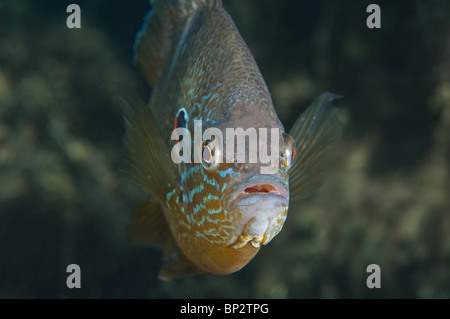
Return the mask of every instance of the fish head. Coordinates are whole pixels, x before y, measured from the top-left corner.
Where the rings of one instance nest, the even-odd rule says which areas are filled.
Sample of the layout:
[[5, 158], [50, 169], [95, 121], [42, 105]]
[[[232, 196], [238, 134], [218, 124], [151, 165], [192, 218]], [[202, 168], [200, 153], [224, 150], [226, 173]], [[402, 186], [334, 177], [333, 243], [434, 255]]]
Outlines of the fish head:
[[[203, 213], [207, 216], [201, 230], [206, 238], [213, 243], [220, 246], [231, 246], [238, 250], [249, 242], [257, 248], [270, 242], [281, 230], [287, 215], [289, 203], [289, 177], [288, 173], [295, 151], [294, 140], [285, 132], [280, 122], [263, 123], [254, 116], [251, 120], [246, 121], [241, 117], [239, 122], [235, 126], [232, 120], [217, 126], [222, 133], [211, 136], [203, 136], [202, 149], [202, 165], [190, 176], [192, 185], [201, 185], [201, 193], [203, 206], [198, 213], [198, 219]], [[241, 132], [245, 135], [244, 144], [239, 146], [238, 136]], [[254, 157], [254, 152], [259, 153], [265, 144], [267, 153]], [[234, 130], [232, 135], [228, 129]]]

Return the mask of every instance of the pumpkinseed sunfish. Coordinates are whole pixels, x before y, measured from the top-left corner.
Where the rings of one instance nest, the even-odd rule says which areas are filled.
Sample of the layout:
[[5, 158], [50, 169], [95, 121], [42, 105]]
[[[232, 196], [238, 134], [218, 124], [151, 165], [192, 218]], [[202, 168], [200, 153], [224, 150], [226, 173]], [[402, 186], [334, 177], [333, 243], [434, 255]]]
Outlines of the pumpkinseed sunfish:
[[[164, 264], [159, 276], [162, 280], [202, 273], [227, 274], [240, 270], [256, 255], [261, 246], [271, 241], [281, 230], [287, 215], [289, 205], [309, 195], [321, 184], [325, 156], [329, 146], [339, 138], [342, 127], [331, 101], [339, 96], [325, 92], [298, 118], [288, 135], [276, 113], [269, 92], [253, 57], [228, 13], [224, 9], [221, 0], [151, 0], [153, 9], [145, 18], [143, 30], [138, 33], [135, 45], [135, 63], [149, 84], [154, 88], [148, 105], [133, 95], [124, 96], [126, 129], [125, 144], [127, 153], [126, 166], [130, 179], [150, 193], [151, 197], [137, 208], [128, 227], [129, 238], [137, 243], [155, 245], [163, 250]], [[201, 137], [201, 144], [188, 139], [189, 135], [173, 134], [173, 129], [183, 129], [193, 132], [200, 123], [203, 131], [213, 127], [224, 132], [229, 128], [241, 129], [248, 133], [253, 128], [279, 131], [269, 143], [276, 160], [269, 163], [261, 161], [237, 161], [238, 154], [255, 149], [248, 145], [234, 148], [234, 141], [224, 134], [223, 139]], [[186, 155], [190, 147], [200, 157], [200, 161], [183, 160], [178, 162], [173, 160], [174, 145], [185, 145], [175, 153]], [[216, 145], [220, 140], [225, 147], [232, 145], [232, 151], [226, 153]]]

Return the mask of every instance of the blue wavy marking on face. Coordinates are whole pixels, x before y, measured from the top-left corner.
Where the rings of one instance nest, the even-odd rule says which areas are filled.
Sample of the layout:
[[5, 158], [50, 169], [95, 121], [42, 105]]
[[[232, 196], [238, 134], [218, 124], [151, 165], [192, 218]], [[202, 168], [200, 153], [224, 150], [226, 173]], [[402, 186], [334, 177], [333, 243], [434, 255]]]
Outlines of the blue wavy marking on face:
[[203, 215], [200, 221], [197, 222], [197, 224], [201, 226], [201, 224], [202, 226], [205, 220], [205, 215]]
[[190, 202], [191, 204], [193, 200], [193, 196], [198, 193], [199, 193], [204, 189], [204, 185], [203, 184], [199, 184], [198, 186], [191, 190], [188, 190], [189, 203]]
[[193, 212], [194, 216], [195, 215], [202, 209], [205, 209], [206, 208], [204, 204], [203, 203], [199, 203], [201, 204], [198, 204], [194, 207]]
[[187, 170], [184, 171], [181, 175], [181, 183], [184, 183], [185, 180], [193, 176], [194, 173], [198, 173], [202, 168], [201, 165], [190, 165]]
[[208, 210], [208, 214], [218, 214], [222, 212], [222, 207], [217, 208], [219, 209], [210, 209]]
[[196, 222], [193, 216], [189, 214], [187, 215], [186, 216], [187, 221], [191, 224]]
[[176, 190], [174, 188], [172, 191], [166, 194], [166, 200], [169, 201], [170, 201], [171, 197], [175, 194]]
[[228, 183], [224, 182], [222, 187], [221, 192], [224, 192], [225, 188], [226, 188], [227, 184]]
[[203, 168], [201, 171], [201, 174], [202, 172], [204, 182], [205, 182], [210, 185], [215, 186], [217, 190], [219, 190], [219, 186], [220, 186], [214, 178], [210, 179], [209, 179], [204, 170]]
[[232, 177], [236, 174], [238, 174], [231, 168], [228, 169], [224, 171], [220, 170], [215, 171], [223, 178], [224, 178], [228, 175], [230, 175], [230, 177]]
[[218, 200], [219, 198], [218, 196], [212, 195], [210, 192], [208, 195], [203, 197], [203, 203], [205, 203], [210, 200], [212, 199], [213, 200]]

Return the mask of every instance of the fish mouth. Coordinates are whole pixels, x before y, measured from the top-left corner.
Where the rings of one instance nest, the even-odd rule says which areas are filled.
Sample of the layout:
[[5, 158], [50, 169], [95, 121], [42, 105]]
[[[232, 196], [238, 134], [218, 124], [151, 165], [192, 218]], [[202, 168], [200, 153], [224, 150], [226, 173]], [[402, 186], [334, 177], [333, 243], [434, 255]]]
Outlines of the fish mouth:
[[286, 183], [282, 182], [279, 178], [274, 177], [270, 175], [257, 175], [249, 178], [245, 180], [237, 185], [232, 189], [228, 199], [230, 209], [237, 205], [240, 201], [244, 200], [250, 196], [259, 196], [260, 199], [269, 198], [267, 197], [277, 196], [287, 200], [288, 202], [289, 196], [289, 192]]
[[254, 247], [258, 248], [262, 242], [264, 246], [274, 238], [280, 231], [284, 223], [287, 213], [289, 201], [289, 191], [286, 184], [278, 178], [270, 175], [257, 175], [249, 178], [240, 183], [233, 188], [228, 196], [228, 209], [238, 215], [236, 228], [237, 234], [235, 241], [231, 244], [234, 248], [238, 249], [244, 246], [250, 241]]

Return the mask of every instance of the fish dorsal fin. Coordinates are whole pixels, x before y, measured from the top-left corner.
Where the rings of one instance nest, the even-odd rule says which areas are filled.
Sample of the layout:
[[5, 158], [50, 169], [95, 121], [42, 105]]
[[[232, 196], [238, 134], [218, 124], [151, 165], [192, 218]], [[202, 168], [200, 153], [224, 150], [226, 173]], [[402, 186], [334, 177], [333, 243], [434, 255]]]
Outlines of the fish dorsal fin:
[[160, 200], [160, 202], [165, 202], [167, 193], [172, 192], [176, 184], [175, 178], [176, 166], [171, 159], [169, 146], [165, 144], [164, 140], [160, 131], [160, 125], [156, 120], [151, 110], [135, 93], [126, 90], [122, 88], [119, 93], [124, 105], [124, 118], [126, 125], [126, 131], [124, 142], [126, 154], [125, 165], [124, 169], [126, 174], [131, 180], [145, 189]]
[[218, 8], [222, 7], [222, 0], [151, 0], [153, 8], [145, 17], [142, 29], [137, 35], [134, 46], [134, 61], [148, 82], [153, 85], [157, 85], [167, 58], [174, 45], [178, 42], [177, 35], [179, 35], [186, 17], [190, 15], [202, 7], [213, 7]]
[[323, 93], [302, 113], [295, 123], [290, 133], [295, 141], [297, 153], [294, 164], [289, 173], [290, 187], [290, 200], [291, 204], [295, 202], [311, 195], [316, 189], [320, 187], [323, 181], [326, 154], [331, 145], [340, 138], [343, 126], [342, 122], [338, 119], [338, 109], [332, 106], [332, 100], [343, 97], [330, 93]]
[[162, 269], [160, 272], [158, 277], [163, 280], [169, 280], [177, 278], [195, 275], [200, 274], [205, 272], [198, 267], [188, 259], [185, 255], [180, 252], [180, 253], [174, 256], [164, 264]]
[[134, 243], [141, 244], [152, 245], [162, 249], [167, 257], [179, 251], [179, 249], [174, 239], [164, 215], [163, 209], [161, 205], [155, 198], [151, 198], [142, 203], [135, 211], [127, 228], [127, 234], [129, 239]]

